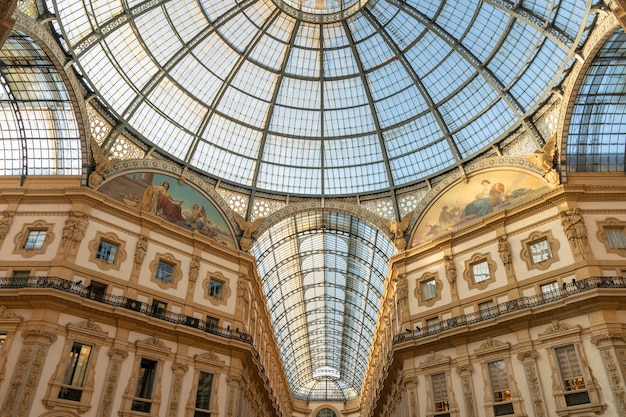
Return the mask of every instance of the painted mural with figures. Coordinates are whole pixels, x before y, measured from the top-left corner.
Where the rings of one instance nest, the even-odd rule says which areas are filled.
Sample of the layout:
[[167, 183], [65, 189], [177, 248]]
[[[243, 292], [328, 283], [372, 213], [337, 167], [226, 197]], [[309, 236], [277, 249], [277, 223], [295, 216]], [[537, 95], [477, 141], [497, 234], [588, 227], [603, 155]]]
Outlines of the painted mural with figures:
[[189, 185], [179, 185], [177, 179], [161, 174], [149, 172], [140, 172], [126, 175], [112, 179], [99, 188], [100, 191], [112, 198], [139, 209], [151, 212], [169, 222], [195, 230], [204, 235], [214, 239], [219, 243], [231, 248], [236, 248], [235, 240], [225, 220], [215, 206], [205, 197]]
[[465, 224], [476, 220], [489, 214], [515, 206], [553, 188], [555, 186], [547, 184], [545, 180], [529, 173], [511, 170], [501, 170], [481, 173], [471, 177], [468, 183], [461, 182], [453, 186], [441, 195], [426, 212], [421, 219], [412, 237], [410, 247], [414, 247], [443, 233], [451, 231]]

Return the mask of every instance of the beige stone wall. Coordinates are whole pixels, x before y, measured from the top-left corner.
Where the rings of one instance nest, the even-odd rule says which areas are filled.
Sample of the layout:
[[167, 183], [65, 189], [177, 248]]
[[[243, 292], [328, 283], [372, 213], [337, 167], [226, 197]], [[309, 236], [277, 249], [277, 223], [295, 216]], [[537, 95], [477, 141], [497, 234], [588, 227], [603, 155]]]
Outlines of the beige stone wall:
[[[193, 415], [199, 370], [214, 374], [211, 408], [212, 415], [237, 417], [245, 407], [249, 415], [272, 415], [276, 406], [290, 410], [291, 404], [275, 341], [261, 295], [260, 282], [254, 271], [254, 261], [249, 254], [231, 249], [146, 213], [124, 207], [89, 189], [54, 189], [35, 182], [20, 190], [11, 179], [4, 179], [0, 191], [0, 214], [4, 228], [0, 246], [0, 334], [7, 336], [0, 357], [0, 416], [28, 415], [41, 416], [51, 412], [90, 417], [147, 415], [173, 417]], [[93, 347], [80, 401], [58, 399], [69, 352], [75, 340]], [[130, 411], [141, 357], [157, 360], [157, 375], [150, 414]], [[107, 263], [97, 259], [96, 252], [101, 239], [118, 244], [115, 262]], [[175, 265], [172, 283], [165, 283], [155, 277], [155, 264], [162, 258]], [[205, 321], [207, 316], [218, 319], [220, 329], [214, 332], [185, 325], [184, 317]], [[46, 230], [46, 240], [40, 249], [25, 249], [24, 244], [31, 230]], [[212, 277], [225, 283], [222, 299], [209, 296], [207, 284]], [[89, 294], [94, 283], [107, 285], [104, 303]], [[164, 317], [152, 314], [153, 299], [168, 303]], [[138, 312], [124, 307], [126, 298], [147, 304]], [[16, 287], [13, 274], [29, 274]], [[255, 339], [242, 338], [239, 332], [246, 333]]]
[[[584, 416], [594, 414], [620, 417], [626, 415], [626, 398], [622, 387], [624, 375], [620, 370], [619, 359], [626, 348], [626, 280], [626, 251], [610, 248], [603, 227], [626, 225], [626, 183], [610, 174], [590, 185], [570, 174], [573, 184], [560, 186], [546, 194], [504, 213], [487, 216], [459, 230], [434, 239], [393, 259], [391, 276], [397, 278], [388, 282], [383, 304], [391, 307], [382, 315], [391, 318], [377, 332], [380, 342], [376, 349], [391, 359], [375, 362], [368, 371], [368, 381], [377, 381], [366, 394], [378, 397], [369, 415], [411, 417], [436, 415], [430, 377], [434, 374], [446, 373], [450, 416], [494, 416], [494, 406], [488, 362], [503, 360], [506, 366], [512, 405], [516, 416]], [[575, 346], [585, 380], [585, 392], [590, 397], [587, 404], [567, 405], [568, 391], [563, 388], [553, 349], [566, 345]], [[533, 263], [528, 252], [529, 244], [545, 237], [550, 244], [552, 258]], [[417, 290], [421, 279], [435, 276], [441, 283], [433, 302], [425, 303]], [[486, 258], [491, 264], [491, 278], [479, 284], [472, 281], [471, 263]], [[542, 295], [542, 285], [556, 284], [555, 292]], [[457, 280], [450, 280], [446, 259], [454, 266]], [[487, 302], [493, 303], [493, 309], [481, 314], [480, 305]], [[426, 327], [427, 319], [439, 319], [438, 327]], [[406, 302], [401, 301], [402, 284], [408, 287]], [[507, 241], [510, 253], [505, 254], [499, 239]], [[379, 336], [391, 333], [393, 338]]]

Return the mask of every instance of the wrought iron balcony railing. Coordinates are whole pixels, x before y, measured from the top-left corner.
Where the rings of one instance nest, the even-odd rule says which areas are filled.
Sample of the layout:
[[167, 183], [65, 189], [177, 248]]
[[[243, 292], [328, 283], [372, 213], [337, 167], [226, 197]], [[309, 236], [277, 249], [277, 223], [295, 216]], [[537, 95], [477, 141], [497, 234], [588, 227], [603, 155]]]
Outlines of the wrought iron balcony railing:
[[253, 339], [249, 334], [242, 332], [237, 329], [225, 328], [208, 323], [204, 320], [154, 307], [153, 305], [123, 296], [118, 296], [106, 293], [99, 295], [94, 294], [90, 287], [71, 281], [57, 277], [39, 276], [29, 277], [8, 277], [0, 278], [0, 289], [41, 288], [47, 288], [73, 294], [115, 307], [121, 307], [149, 316], [175, 324], [180, 324], [195, 328], [221, 337], [238, 340], [253, 345]]
[[567, 284], [556, 290], [532, 296], [524, 297], [498, 304], [492, 307], [468, 314], [455, 317], [441, 321], [423, 328], [409, 329], [395, 336], [393, 340], [393, 345], [405, 342], [419, 339], [451, 329], [473, 324], [500, 316], [554, 302], [561, 300], [575, 294], [598, 288], [626, 288], [626, 279], [622, 277], [591, 277], [586, 279]]

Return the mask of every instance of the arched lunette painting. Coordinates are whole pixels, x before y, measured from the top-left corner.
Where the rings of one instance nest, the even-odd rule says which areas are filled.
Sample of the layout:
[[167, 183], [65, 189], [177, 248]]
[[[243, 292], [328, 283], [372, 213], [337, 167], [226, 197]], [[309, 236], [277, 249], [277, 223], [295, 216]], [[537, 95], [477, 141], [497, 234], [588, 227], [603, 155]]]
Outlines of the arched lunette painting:
[[215, 240], [219, 243], [231, 248], [237, 248], [229, 227], [221, 214], [213, 204], [197, 190], [186, 184], [179, 185], [177, 179], [161, 174], [150, 172], [137, 172], [112, 179], [98, 189], [109, 197], [141, 210], [148, 211], [162, 218], [167, 221], [196, 231]]

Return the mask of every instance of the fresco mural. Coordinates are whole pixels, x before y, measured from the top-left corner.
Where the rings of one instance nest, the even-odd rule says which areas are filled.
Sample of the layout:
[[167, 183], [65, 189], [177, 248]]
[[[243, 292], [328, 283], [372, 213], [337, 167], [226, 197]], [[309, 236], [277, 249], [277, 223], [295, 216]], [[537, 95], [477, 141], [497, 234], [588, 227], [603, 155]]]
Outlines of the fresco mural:
[[212, 238], [224, 245], [233, 248], [237, 248], [234, 239], [227, 224], [215, 206], [205, 197], [187, 184], [179, 185], [177, 180], [165, 175], [148, 172], [141, 172], [118, 177], [104, 184], [99, 190], [110, 197], [133, 207], [153, 213], [169, 222], [188, 228], [193, 229], [204, 235]]
[[542, 179], [532, 175], [518, 171], [508, 170], [485, 172], [471, 177], [469, 182], [457, 184], [448, 189], [426, 212], [419, 222], [418, 226], [413, 234], [410, 247], [412, 247], [429, 240], [442, 233], [449, 232], [462, 225], [480, 218], [488, 214], [514, 206], [554, 187], [549, 185]]

